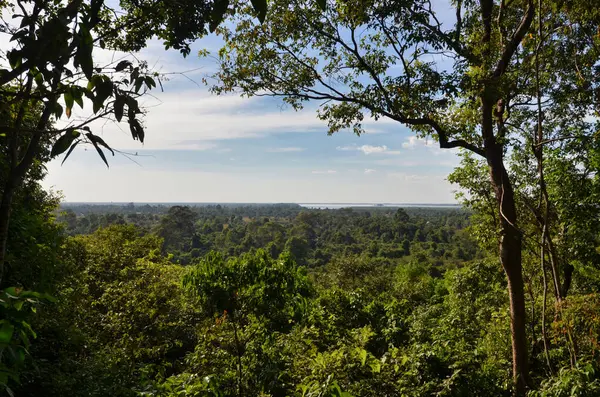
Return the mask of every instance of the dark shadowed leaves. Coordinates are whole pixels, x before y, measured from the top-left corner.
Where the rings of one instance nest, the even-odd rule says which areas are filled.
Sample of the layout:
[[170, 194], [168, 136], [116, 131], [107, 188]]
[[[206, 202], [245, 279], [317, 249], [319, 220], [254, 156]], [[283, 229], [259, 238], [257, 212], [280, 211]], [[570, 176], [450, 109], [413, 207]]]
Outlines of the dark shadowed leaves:
[[222, 21], [227, 10], [229, 4], [229, 0], [216, 0], [214, 4], [213, 9], [211, 13], [211, 18], [209, 26], [210, 32], [214, 32], [218, 26]]
[[82, 141], [78, 140], [71, 145], [68, 151], [62, 161], [61, 164], [62, 165], [70, 155], [74, 149], [74, 148]]
[[117, 121], [120, 122], [123, 116], [125, 102], [125, 98], [122, 96], [117, 96], [117, 97], [114, 103], [114, 114]]
[[115, 70], [116, 72], [120, 72], [132, 66], [132, 64], [130, 61], [126, 60], [122, 60], [116, 65]]
[[254, 9], [257, 13], [258, 18], [261, 23], [264, 22], [266, 16], [267, 10], [267, 4], [266, 0], [251, 0]]
[[90, 133], [86, 133], [86, 136], [90, 141], [98, 153], [101, 158], [107, 166], [108, 167], [110, 166], [109, 165], [105, 155], [101, 148], [98, 146], [102, 146], [111, 151], [111, 152], [114, 157], [114, 152], [112, 148], [110, 148], [103, 139], [89, 132]]
[[61, 154], [67, 150], [72, 144], [75, 139], [79, 137], [80, 133], [75, 130], [68, 130], [65, 134], [58, 138], [51, 150], [51, 157], [55, 157]]

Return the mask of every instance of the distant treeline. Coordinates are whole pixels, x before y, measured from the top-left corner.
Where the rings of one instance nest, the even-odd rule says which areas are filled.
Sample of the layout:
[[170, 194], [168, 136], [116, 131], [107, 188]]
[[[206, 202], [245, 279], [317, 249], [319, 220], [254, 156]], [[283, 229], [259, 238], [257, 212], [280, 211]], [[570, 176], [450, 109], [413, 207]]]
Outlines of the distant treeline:
[[406, 261], [416, 258], [420, 261], [440, 266], [446, 261], [472, 260], [477, 254], [476, 243], [463, 231], [469, 223], [469, 211], [453, 208], [416, 208], [364, 207], [337, 209], [308, 209], [296, 204], [172, 206], [154, 205], [113, 205], [81, 204], [70, 205], [60, 213], [58, 219], [65, 224], [66, 232], [72, 235], [92, 233], [100, 228], [115, 224], [132, 224], [147, 233], [153, 233], [163, 238], [163, 252], [172, 254], [176, 262], [186, 264], [215, 250], [233, 257], [255, 249], [264, 248], [274, 257], [286, 250], [292, 252], [298, 263], [314, 266], [326, 265], [335, 255], [358, 254], [367, 253], [372, 256], [395, 260], [402, 259]]

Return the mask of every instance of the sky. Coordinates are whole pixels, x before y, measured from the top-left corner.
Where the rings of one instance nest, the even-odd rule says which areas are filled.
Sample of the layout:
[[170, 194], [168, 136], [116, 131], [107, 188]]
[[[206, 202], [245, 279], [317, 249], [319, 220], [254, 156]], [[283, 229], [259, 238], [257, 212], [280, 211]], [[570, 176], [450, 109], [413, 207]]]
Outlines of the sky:
[[[366, 120], [364, 124], [367, 133], [359, 137], [347, 130], [328, 136], [326, 123], [316, 117], [317, 102], [298, 112], [285, 107], [279, 99], [212, 95], [200, 80], [215, 71], [216, 65], [210, 58], [199, 59], [195, 54], [203, 47], [215, 53], [219, 43], [210, 37], [194, 44], [191, 54], [185, 59], [177, 51], [165, 51], [159, 42], [154, 41], [137, 56], [164, 73], [170, 73], [168, 81], [163, 82], [164, 92], [156, 90], [142, 102], [148, 111], [144, 121], [146, 136], [144, 144], [132, 140], [127, 124], [94, 124], [91, 129], [114, 148], [133, 155], [117, 153], [108, 157], [110, 168], [106, 167], [93, 148], [77, 148], [62, 166], [62, 156], [48, 164], [48, 173], [43, 183], [44, 187], [60, 193], [67, 202], [230, 202], [363, 203], [453, 203], [456, 187], [447, 182], [447, 176], [459, 162], [456, 151], [440, 150], [435, 142], [420, 139], [404, 126], [390, 120]], [[123, 54], [99, 53], [99, 62], [119, 59]]]

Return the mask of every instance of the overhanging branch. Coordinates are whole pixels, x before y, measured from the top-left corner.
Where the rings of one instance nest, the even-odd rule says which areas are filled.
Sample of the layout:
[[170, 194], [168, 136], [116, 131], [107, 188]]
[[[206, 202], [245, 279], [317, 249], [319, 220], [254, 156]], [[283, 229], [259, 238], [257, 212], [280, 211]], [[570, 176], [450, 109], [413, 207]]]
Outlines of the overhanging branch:
[[437, 132], [440, 148], [444, 149], [463, 148], [472, 152], [480, 156], [485, 157], [485, 151], [477, 146], [462, 139], [448, 140], [448, 134], [446, 130], [434, 120], [428, 117], [413, 119], [408, 118], [403, 120], [402, 122], [410, 125], [426, 125], [431, 127]]

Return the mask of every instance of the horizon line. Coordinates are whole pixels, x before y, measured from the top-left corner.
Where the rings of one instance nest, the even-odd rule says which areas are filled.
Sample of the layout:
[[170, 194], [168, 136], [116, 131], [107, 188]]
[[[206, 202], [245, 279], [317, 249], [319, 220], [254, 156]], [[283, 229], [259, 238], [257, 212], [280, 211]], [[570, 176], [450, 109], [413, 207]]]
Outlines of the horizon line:
[[427, 202], [325, 202], [321, 201], [309, 202], [279, 202], [275, 201], [271, 202], [246, 202], [224, 201], [141, 201], [63, 201], [59, 204], [140, 204], [268, 204], [272, 205], [277, 204], [295, 204], [299, 205], [304, 204], [344, 205], [352, 204], [357, 205], [435, 205], [456, 206], [460, 206], [460, 203]]

